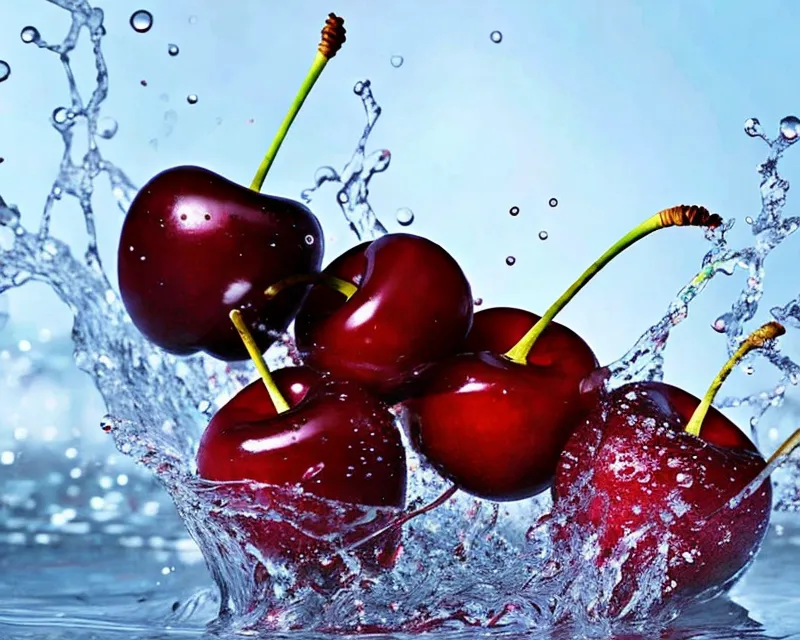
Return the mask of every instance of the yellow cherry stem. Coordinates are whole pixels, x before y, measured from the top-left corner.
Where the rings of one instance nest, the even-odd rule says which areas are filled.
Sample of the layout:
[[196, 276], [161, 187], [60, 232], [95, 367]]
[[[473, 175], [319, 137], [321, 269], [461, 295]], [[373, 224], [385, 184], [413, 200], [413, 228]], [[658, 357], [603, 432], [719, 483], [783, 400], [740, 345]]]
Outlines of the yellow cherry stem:
[[282, 144], [302, 106], [328, 62], [333, 58], [346, 40], [343, 20], [331, 12], [322, 31], [322, 39], [310, 69], [304, 80], [257, 171], [250, 186], [252, 190], [260, 193], [267, 175]]
[[342, 279], [319, 272], [311, 274], [300, 274], [288, 277], [273, 285], [266, 289], [264, 293], [267, 299], [271, 299], [287, 288], [300, 284], [322, 284], [344, 295], [347, 301], [359, 290], [357, 286]]
[[610, 261], [629, 247], [651, 233], [663, 228], [675, 226], [702, 226], [714, 228], [723, 222], [718, 215], [710, 213], [705, 207], [680, 205], [662, 211], [652, 216], [625, 235], [613, 245], [585, 271], [579, 277], [546, 311], [540, 319], [520, 340], [517, 344], [504, 354], [506, 358], [519, 364], [525, 364], [528, 356], [536, 341], [552, 320], [593, 277]]
[[289, 405], [279, 390], [253, 337], [246, 325], [239, 310], [235, 309], [230, 312], [229, 317], [237, 330], [247, 351], [260, 375], [276, 410], [279, 414], [289, 410]]
[[785, 333], [785, 328], [777, 322], [769, 322], [753, 332], [742, 342], [736, 351], [725, 364], [714, 379], [705, 395], [685, 427], [685, 432], [699, 437], [703, 421], [716, 396], [719, 389], [737, 364], [751, 351], [762, 348], [776, 338]]

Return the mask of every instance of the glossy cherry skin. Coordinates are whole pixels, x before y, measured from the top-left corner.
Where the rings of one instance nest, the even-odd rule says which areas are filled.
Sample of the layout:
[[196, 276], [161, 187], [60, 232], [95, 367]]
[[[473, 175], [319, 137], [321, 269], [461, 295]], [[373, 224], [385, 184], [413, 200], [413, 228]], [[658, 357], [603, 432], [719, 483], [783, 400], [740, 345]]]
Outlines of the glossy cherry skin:
[[439, 472], [465, 491], [479, 497], [497, 501], [520, 500], [540, 493], [551, 485], [561, 450], [584, 414], [578, 387], [581, 379], [598, 365], [593, 352], [579, 336], [563, 325], [551, 323], [536, 342], [524, 365], [515, 363], [500, 355], [515, 344], [539, 318], [534, 313], [512, 308], [496, 308], [476, 313], [472, 330], [463, 347], [477, 352], [457, 355], [435, 365], [426, 372], [415, 395], [404, 402], [413, 444]]
[[324, 244], [321, 226], [313, 213], [301, 204], [291, 200], [260, 194], [201, 167], [181, 166], [165, 170], [151, 179], [137, 194], [124, 220], [118, 252], [118, 275], [122, 299], [135, 326], [152, 342], [169, 352], [184, 356], [201, 350], [225, 361], [245, 360], [248, 356], [227, 314], [234, 308], [240, 309], [259, 346], [265, 350], [274, 340], [275, 332], [284, 332], [297, 312], [308, 287], [294, 287], [267, 301], [264, 292], [269, 286], [289, 276], [317, 272], [321, 266]]
[[358, 285], [358, 291], [349, 299], [323, 285], [313, 286], [296, 320], [295, 329], [298, 346], [309, 366], [339, 379], [353, 380], [390, 401], [395, 401], [400, 390], [429, 365], [454, 352], [469, 331], [473, 315], [473, 303], [470, 285], [455, 259], [438, 244], [414, 234], [394, 233], [350, 249], [331, 263], [323, 272]]
[[669, 384], [653, 382], [624, 385], [610, 394], [604, 404], [591, 413], [569, 441], [560, 460], [553, 491], [556, 509], [570, 504], [578, 510], [571, 515], [566, 528], [584, 526], [583, 535], [598, 535], [598, 565], [603, 566], [613, 558], [614, 548], [628, 534], [642, 533], [621, 570], [621, 578], [613, 592], [609, 613], [617, 616], [640, 587], [637, 580], [657, 558], [659, 544], [668, 543], [666, 574], [661, 581], [661, 602], [677, 602], [696, 597], [710, 597], [732, 585], [752, 560], [766, 534], [771, 508], [772, 492], [769, 479], [733, 508], [725, 505], [751, 483], [767, 465], [755, 446], [739, 428], [713, 407], [705, 417], [699, 438], [683, 430], [701, 400]]
[[[329, 561], [335, 551], [350, 546], [383, 529], [406, 503], [406, 459], [402, 441], [393, 417], [384, 404], [353, 383], [327, 382], [305, 366], [278, 370], [272, 376], [292, 409], [277, 415], [263, 383], [259, 379], [243, 389], [216, 413], [202, 436], [197, 457], [198, 473], [202, 479], [224, 482], [248, 480], [258, 484], [229, 485], [226, 492], [245, 504], [250, 500], [269, 509], [274, 518], [242, 519], [236, 523], [245, 529], [250, 542], [267, 558], [291, 565], [299, 582], [321, 586], [346, 570], [342, 563]], [[369, 572], [387, 565], [401, 540], [397, 529], [360, 547], [355, 554]]]

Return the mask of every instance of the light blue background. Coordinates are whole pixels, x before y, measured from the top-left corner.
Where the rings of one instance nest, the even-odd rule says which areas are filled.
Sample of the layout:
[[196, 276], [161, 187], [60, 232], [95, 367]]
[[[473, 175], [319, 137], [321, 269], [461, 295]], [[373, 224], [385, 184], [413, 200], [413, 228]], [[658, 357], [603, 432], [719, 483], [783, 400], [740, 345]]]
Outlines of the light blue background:
[[[442, 242], [462, 263], [485, 306], [507, 304], [541, 311], [610, 243], [653, 212], [678, 203], [699, 203], [738, 221], [731, 238], [736, 245], [750, 237], [743, 217], [757, 215], [760, 206], [756, 165], [766, 157], [766, 145], [743, 134], [744, 119], [755, 115], [773, 137], [780, 119], [798, 109], [796, 3], [789, 0], [752, 3], [731, 0], [633, 1], [454, 0], [382, 2], [359, 0], [277, 2], [272, 0], [96, 2], [106, 12], [104, 48], [112, 82], [104, 113], [120, 122], [117, 137], [101, 142], [103, 152], [140, 185], [159, 170], [178, 163], [200, 164], [247, 184], [312, 59], [324, 18], [331, 9], [345, 17], [349, 41], [323, 74], [291, 132], [266, 183], [266, 191], [297, 198], [320, 165], [344, 166], [365, 124], [362, 108], [351, 87], [367, 77], [384, 112], [369, 144], [392, 151], [392, 166], [372, 182], [371, 203], [390, 230], [400, 230], [393, 217], [398, 207], [411, 207], [417, 216], [411, 231]], [[19, 31], [28, 24], [37, 26], [46, 40], [61, 40], [68, 26], [68, 13], [42, 0], [0, 0], [0, 58], [11, 64], [12, 76], [0, 88], [0, 194], [21, 208], [26, 225], [34, 227], [60, 159], [60, 141], [47, 118], [68, 96], [58, 57], [20, 42]], [[648, 326], [659, 320], [676, 291], [694, 275], [707, 248], [700, 230], [673, 229], [651, 236], [608, 267], [559, 318], [585, 336], [603, 363], [618, 358]], [[745, 275], [714, 281], [676, 332], [666, 355], [669, 379], [700, 395], [725, 357], [724, 341], [709, 325], [735, 298]], [[22, 337], [43, 327], [67, 335], [70, 316], [43, 287], [33, 285], [11, 295], [12, 330]], [[796, 296], [797, 241], [794, 237], [768, 261], [767, 295], [757, 322], [768, 319], [767, 310]], [[326, 262], [353, 242], [329, 188], [311, 203], [330, 237]], [[121, 216], [105, 188], [96, 197], [102, 255], [112, 274]], [[64, 202], [56, 213], [55, 234], [79, 242], [83, 227], [75, 206]], [[85, 41], [73, 58], [82, 86], [91, 87], [94, 71]], [[752, 378], [733, 377], [730, 390], [765, 387], [775, 376], [763, 365]], [[148, 8], [155, 16], [153, 30], [139, 35], [127, 24], [132, 11]], [[781, 166], [784, 178], [800, 182], [800, 154], [790, 151]], [[405, 57], [400, 69], [389, 64], [393, 54]], [[169, 42], [181, 47], [177, 58], [167, 55]], [[499, 45], [489, 40], [493, 29], [504, 33]], [[514, 204], [522, 210], [517, 218], [507, 214]], [[504, 263], [508, 254], [518, 258], [513, 268]], [[186, 102], [189, 93], [200, 96], [195, 106]]]

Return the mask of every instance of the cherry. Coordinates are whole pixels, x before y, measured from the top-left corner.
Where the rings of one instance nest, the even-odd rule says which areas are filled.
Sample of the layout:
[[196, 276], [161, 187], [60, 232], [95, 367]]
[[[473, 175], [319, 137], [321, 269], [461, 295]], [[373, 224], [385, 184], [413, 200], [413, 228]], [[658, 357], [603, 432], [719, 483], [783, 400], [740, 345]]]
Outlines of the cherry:
[[[275, 517], [237, 518], [237, 525], [246, 531], [250, 543], [267, 559], [290, 564], [301, 584], [325, 585], [345, 572], [343, 563], [331, 560], [337, 551], [351, 546], [386, 527], [404, 506], [406, 497], [406, 460], [403, 444], [392, 414], [384, 404], [355, 383], [324, 380], [319, 374], [305, 367], [289, 367], [270, 374], [237, 310], [231, 314], [263, 378], [244, 388], [215, 414], [202, 436], [197, 457], [198, 473], [202, 479], [223, 482], [247, 482], [224, 488], [233, 505], [257, 504], [269, 509]], [[366, 570], [376, 571], [394, 556], [401, 531], [395, 529], [359, 547], [354, 555], [360, 559]]]
[[469, 331], [473, 315], [473, 303], [470, 285], [455, 259], [439, 245], [425, 238], [405, 233], [393, 233], [352, 248], [333, 261], [324, 271], [325, 282], [312, 288], [296, 319], [295, 330], [297, 344], [308, 366], [337, 378], [353, 380], [392, 402], [430, 364], [454, 352]]
[[201, 350], [226, 361], [247, 359], [246, 353], [227, 319], [231, 309], [241, 310], [262, 352], [272, 343], [278, 333], [285, 331], [297, 312], [307, 290], [299, 287], [273, 300], [264, 299], [263, 289], [289, 276], [319, 271], [325, 244], [319, 221], [308, 208], [296, 201], [260, 193], [265, 177], [303, 102], [326, 65], [346, 40], [342, 20], [330, 13], [314, 63], [249, 189], [203, 167], [177, 166], [157, 174], [136, 194], [123, 224], [118, 252], [118, 275], [122, 300], [135, 326], [156, 345], [174, 354], [188, 355]]
[[771, 510], [771, 484], [764, 472], [768, 465], [756, 447], [736, 425], [711, 405], [720, 385], [745, 354], [784, 333], [782, 325], [770, 323], [751, 334], [717, 376], [703, 401], [675, 386], [658, 382], [626, 384], [611, 392], [574, 433], [560, 458], [553, 490], [556, 510], [571, 507], [569, 519], [559, 537], [574, 531], [596, 538], [598, 566], [618, 571], [620, 544], [628, 535], [637, 537], [621, 567], [620, 579], [612, 591], [609, 613], [615, 616], [627, 613], [625, 608], [641, 587], [638, 579], [658, 562], [662, 545], [668, 545], [665, 571], [659, 576], [662, 602], [680, 602], [689, 598], [713, 596], [732, 585], [755, 556], [765, 534]]
[[653, 216], [630, 232], [603, 254], [541, 317], [526, 311], [510, 308], [489, 309], [475, 314], [473, 326], [462, 347], [462, 353], [435, 364], [423, 374], [414, 395], [404, 402], [413, 442], [418, 451], [443, 475], [465, 491], [479, 497], [499, 501], [513, 501], [536, 495], [551, 486], [561, 450], [585, 413], [590, 398], [581, 394], [581, 381], [595, 369], [598, 363], [590, 347], [573, 331], [551, 320], [602, 267], [627, 247], [655, 230], [670, 226], [716, 226], [722, 221], [702, 207], [681, 206], [663, 211]]

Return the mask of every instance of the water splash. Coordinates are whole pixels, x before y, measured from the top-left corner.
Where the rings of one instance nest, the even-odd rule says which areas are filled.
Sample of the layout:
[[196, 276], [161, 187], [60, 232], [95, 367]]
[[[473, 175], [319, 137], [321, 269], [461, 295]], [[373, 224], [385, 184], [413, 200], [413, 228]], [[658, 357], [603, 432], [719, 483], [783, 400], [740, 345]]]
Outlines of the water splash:
[[[23, 29], [22, 40], [57, 54], [64, 65], [70, 89], [69, 105], [56, 108], [51, 123], [63, 140], [64, 154], [36, 233], [23, 228], [17, 208], [0, 199], [0, 293], [34, 280], [48, 284], [74, 314], [74, 361], [92, 377], [110, 412], [102, 426], [121, 452], [147, 467], [172, 498], [192, 537], [200, 545], [219, 590], [220, 628], [254, 629], [391, 630], [419, 631], [447, 625], [539, 629], [579, 619], [586, 623], [606, 625], [602, 617], [580, 615], [601, 610], [604, 596], [614, 584], [614, 573], [598, 576], [577, 568], [586, 549], [577, 552], [575, 565], [553, 563], [553, 536], [547, 496], [514, 504], [490, 504], [458, 494], [436, 510], [405, 524], [403, 545], [393, 570], [366, 578], [351, 544], [337, 544], [329, 557], [315, 559], [327, 566], [342, 566], [337, 592], [323, 592], [297, 584], [292, 567], [261, 554], [249, 524], [254, 518], [302, 527], [308, 510], [297, 510], [297, 497], [284, 489], [250, 485], [249, 492], [270, 491], [276, 498], [265, 504], [232, 486], [198, 481], [194, 471], [194, 454], [203, 425], [214, 410], [254, 376], [249, 365], [225, 366], [206, 357], [174, 358], [153, 347], [133, 327], [99, 263], [91, 198], [100, 175], [106, 176], [121, 210], [125, 212], [137, 189], [119, 168], [101, 155], [95, 140], [111, 130], [101, 123], [100, 111], [108, 92], [108, 75], [102, 52], [103, 13], [85, 0], [48, 0], [71, 13], [71, 26], [63, 42], [49, 45], [34, 26]], [[748, 122], [747, 133], [768, 143], [771, 154], [760, 168], [763, 211], [752, 223], [754, 245], [734, 251], [724, 237], [731, 224], [707, 235], [712, 245], [697, 276], [681, 291], [661, 321], [647, 332], [624, 358], [610, 367], [615, 382], [661, 378], [664, 351], [672, 327], [686, 319], [689, 305], [715, 274], [743, 269], [750, 275], [741, 296], [715, 324], [734, 349], [756, 311], [763, 290], [764, 258], [797, 228], [797, 219], [782, 216], [788, 184], [777, 175], [777, 159], [797, 139], [798, 123], [787, 117], [776, 140], [768, 140], [755, 119]], [[367, 122], [351, 159], [340, 172], [326, 165], [316, 173], [314, 186], [301, 194], [307, 203], [324, 184], [336, 184], [339, 207], [359, 241], [378, 238], [387, 232], [368, 202], [371, 178], [390, 167], [389, 150], [365, 151], [381, 112], [367, 80], [353, 87], [364, 108]], [[71, 197], [80, 204], [86, 221], [87, 247], [83, 260], [74, 257], [67, 246], [50, 234], [50, 222], [60, 201]], [[409, 451], [411, 509], [419, 508], [446, 489], [441, 479]], [[87, 99], [79, 92], [73, 77], [70, 56], [83, 32], [89, 35], [98, 82]], [[783, 397], [785, 385], [765, 394], [725, 401], [751, 404], [763, 413]], [[292, 340], [283, 337], [267, 354], [272, 369], [293, 362]], [[800, 378], [796, 364], [777, 351], [768, 357], [791, 384]], [[650, 607], [660, 567], [642, 578], [641, 607]], [[72, 134], [78, 121], [88, 128], [87, 149], [73, 162], [79, 138]], [[800, 298], [772, 311], [776, 318], [797, 318]], [[175, 613], [176, 619], [191, 615], [196, 599]], [[623, 541], [619, 562], [624, 562], [625, 546], [636, 540]]]

